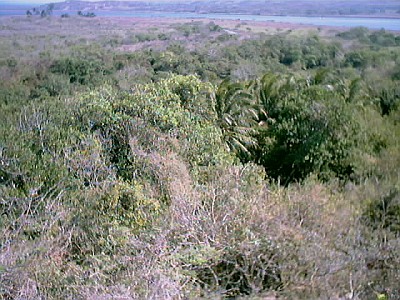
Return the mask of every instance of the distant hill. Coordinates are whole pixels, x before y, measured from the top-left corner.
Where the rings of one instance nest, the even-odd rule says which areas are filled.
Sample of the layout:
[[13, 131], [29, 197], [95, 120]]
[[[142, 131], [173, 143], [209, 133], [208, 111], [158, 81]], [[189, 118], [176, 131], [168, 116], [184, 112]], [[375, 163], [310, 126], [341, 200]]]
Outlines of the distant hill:
[[328, 0], [319, 1], [311, 0], [301, 0], [297, 1], [287, 0], [251, 0], [247, 1], [237, 0], [201, 1], [176, 1], [161, 0], [152, 2], [146, 1], [101, 1], [97, 2], [77, 1], [68, 1], [60, 3], [55, 3], [54, 10], [75, 11], [124, 11], [128, 10], [145, 11], [160, 11], [183, 12], [210, 13], [234, 13], [249, 14], [272, 15], [295, 15], [318, 16], [357, 15], [400, 15], [400, 2], [397, 0], [376, 0], [372, 1], [360, 0], [345, 1], [343, 0], [336, 1]]

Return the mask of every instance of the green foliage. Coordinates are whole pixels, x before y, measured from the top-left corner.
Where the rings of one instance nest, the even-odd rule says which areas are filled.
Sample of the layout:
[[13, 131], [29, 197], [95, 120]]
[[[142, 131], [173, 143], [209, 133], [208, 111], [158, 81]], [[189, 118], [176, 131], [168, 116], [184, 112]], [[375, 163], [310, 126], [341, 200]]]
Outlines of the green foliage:
[[363, 220], [367, 225], [376, 230], [380, 230], [385, 229], [396, 236], [400, 234], [400, 196], [399, 192], [395, 189], [389, 191], [386, 195], [384, 195], [380, 198], [370, 200], [365, 208]]
[[218, 25], [213, 22], [211, 22], [207, 25], [209, 26], [209, 30], [212, 32], [220, 32], [222, 29], [222, 27]]
[[221, 128], [223, 136], [227, 149], [234, 152], [243, 159], [250, 157], [250, 149], [255, 146], [256, 141], [252, 136], [255, 132], [254, 126], [257, 125], [258, 116], [256, 109], [256, 103], [252, 100], [252, 96], [244, 84], [238, 83], [231, 83], [227, 80], [224, 80], [219, 86], [215, 94], [215, 110], [217, 117], [217, 125]]
[[[358, 130], [365, 120], [353, 118], [357, 113], [354, 106], [356, 102], [365, 100], [363, 96], [359, 99], [355, 96], [360, 88], [357, 80], [344, 82], [333, 77], [329, 79], [328, 73], [321, 72], [316, 74], [314, 79], [300, 79], [293, 75], [281, 76], [267, 74], [261, 80], [252, 82], [248, 87], [247, 93], [244, 85], [230, 83], [226, 81], [221, 84], [216, 93], [216, 110], [220, 126], [228, 145], [234, 150], [236, 146], [241, 152], [236, 151], [240, 157], [247, 153], [247, 159], [251, 159], [265, 167], [269, 176], [273, 178], [279, 178], [286, 183], [295, 180], [302, 180], [315, 171], [323, 179], [329, 179], [333, 175], [342, 178], [349, 178], [358, 167], [354, 151], [362, 145], [358, 135], [362, 136]], [[366, 145], [372, 142], [366, 140]]]
[[394, 33], [357, 28], [337, 35], [300, 31], [256, 33], [237, 26], [234, 35], [218, 21], [208, 23], [160, 24], [160, 28], [148, 28], [139, 22], [133, 27], [125, 23], [93, 21], [82, 18], [33, 18], [4, 18], [0, 38], [0, 134], [0, 298], [59, 299], [113, 298], [144, 299], [245, 297], [258, 298], [316, 299], [348, 295], [359, 299], [396, 298], [399, 293], [399, 220], [400, 114], [398, 81], [399, 37]]
[[367, 64], [367, 58], [366, 58], [364, 53], [357, 52], [353, 52], [351, 53], [347, 53], [345, 59], [345, 63], [350, 66], [354, 68], [358, 68], [365, 67]]
[[82, 59], [65, 58], [56, 61], [50, 66], [50, 71], [55, 74], [60, 74], [68, 76], [70, 83], [78, 83], [84, 85], [89, 84], [93, 84], [102, 75], [104, 75], [104, 71], [99, 63], [95, 61], [90, 61]]
[[389, 32], [384, 31], [386, 30], [381, 30], [375, 32], [370, 35], [369, 36], [370, 41], [375, 45], [378, 45], [384, 47], [397, 46], [395, 45], [399, 46], [398, 40], [395, 35]]
[[227, 249], [221, 253], [214, 254], [213, 249], [209, 249], [208, 256], [215, 254], [209, 258], [200, 256], [201, 252], [190, 255], [191, 261], [186, 265], [190, 265], [190, 271], [194, 273], [196, 280], [202, 288], [213, 291], [217, 291], [225, 297], [233, 297], [241, 295], [251, 295], [254, 291], [261, 292], [271, 290], [279, 290], [282, 286], [282, 281], [277, 258], [276, 249], [271, 249], [273, 245], [268, 245], [268, 242], [263, 242], [257, 247], [246, 250], [242, 248], [240, 252], [234, 249]]
[[387, 81], [384, 85], [378, 88], [370, 91], [371, 95], [377, 99], [382, 115], [388, 115], [392, 112], [397, 110], [399, 108], [400, 98], [400, 88], [396, 82]]
[[135, 87], [135, 92], [131, 94], [124, 94], [119, 102], [108, 102], [116, 99], [99, 98], [92, 109], [94, 118], [90, 120], [93, 130], [99, 129], [106, 133], [110, 134], [109, 138], [113, 139], [114, 153], [114, 160], [120, 161], [117, 165], [124, 169], [129, 168], [130, 158], [126, 154], [129, 150], [129, 131], [131, 127], [143, 122], [160, 133], [175, 137], [180, 137], [184, 145], [188, 144], [188, 148], [183, 148], [183, 155], [194, 165], [200, 164], [205, 165], [212, 164], [219, 160], [218, 156], [222, 154], [219, 147], [220, 141], [219, 131], [213, 124], [214, 118], [207, 107], [209, 104], [210, 85], [201, 82], [194, 76], [174, 76], [155, 84], [151, 84]]
[[347, 31], [338, 33], [337, 36], [347, 40], [352, 40], [357, 39], [360, 41], [366, 41], [368, 34], [368, 29], [364, 27], [356, 27]]
[[275, 78], [266, 75], [260, 83], [260, 95], [263, 111], [267, 113], [269, 123], [259, 136], [260, 142], [263, 146], [258, 155], [260, 161], [267, 169], [267, 173], [274, 178], [280, 177], [284, 182], [303, 179], [309, 174], [316, 171], [323, 177], [324, 172], [333, 172], [340, 176], [348, 176], [347, 172], [351, 171], [351, 166], [347, 164], [346, 157], [354, 130], [351, 123], [351, 115], [345, 111], [345, 103], [338, 95], [323, 86], [313, 85], [308, 85], [306, 81], [300, 81], [290, 76], [283, 78]]

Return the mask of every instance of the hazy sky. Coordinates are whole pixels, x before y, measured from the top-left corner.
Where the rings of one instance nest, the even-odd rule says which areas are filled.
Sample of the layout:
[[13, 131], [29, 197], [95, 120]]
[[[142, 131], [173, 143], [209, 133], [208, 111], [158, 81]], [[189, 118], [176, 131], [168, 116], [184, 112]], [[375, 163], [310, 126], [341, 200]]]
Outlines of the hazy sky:
[[43, 3], [58, 2], [62, 2], [65, 0], [13, 0], [15, 1], [9, 0], [0, 0], [0, 3], [6, 3], [23, 4], [36, 4]]
[[13, 0], [0, 0], [0, 5], [1, 3], [18, 4], [40, 4], [47, 3], [64, 2], [64, 0]]

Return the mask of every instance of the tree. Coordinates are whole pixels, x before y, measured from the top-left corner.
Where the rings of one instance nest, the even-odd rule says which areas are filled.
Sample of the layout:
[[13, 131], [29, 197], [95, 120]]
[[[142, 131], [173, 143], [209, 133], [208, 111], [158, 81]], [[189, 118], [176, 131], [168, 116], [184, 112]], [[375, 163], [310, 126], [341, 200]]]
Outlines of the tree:
[[91, 18], [96, 16], [93, 12], [83, 13], [81, 12], [83, 11], [78, 11], [77, 14], [79, 16], [87, 17]]
[[47, 5], [46, 9], [46, 13], [48, 16], [52, 15], [53, 11], [55, 6], [54, 3], [51, 3]]
[[266, 74], [257, 84], [254, 90], [260, 106], [260, 118], [267, 124], [258, 128], [257, 133], [257, 146], [253, 154], [255, 161], [265, 167], [268, 175], [274, 178], [279, 178], [285, 183], [304, 179], [311, 173], [316, 172], [323, 178], [333, 173], [340, 177], [346, 177], [353, 171], [349, 159], [349, 151], [352, 146], [354, 123], [352, 119], [351, 111], [345, 99], [333, 88], [324, 84], [312, 84], [319, 81], [307, 80], [290, 75], [282, 76]]
[[217, 122], [222, 131], [226, 146], [231, 151], [235, 152], [241, 159], [248, 159], [251, 154], [250, 149], [255, 146], [256, 142], [253, 136], [257, 124], [258, 116], [257, 105], [254, 101], [249, 89], [244, 83], [232, 83], [228, 80], [224, 80], [219, 86], [215, 94], [215, 111], [217, 115]]

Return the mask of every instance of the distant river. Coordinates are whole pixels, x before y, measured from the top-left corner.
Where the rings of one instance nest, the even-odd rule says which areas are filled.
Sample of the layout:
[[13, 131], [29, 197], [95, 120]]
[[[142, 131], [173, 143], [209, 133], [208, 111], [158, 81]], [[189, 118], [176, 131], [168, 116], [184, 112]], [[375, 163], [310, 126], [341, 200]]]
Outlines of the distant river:
[[[134, 11], [135, 12], [125, 11], [94, 11], [97, 16], [130, 17], [155, 18], [198, 19], [196, 18], [212, 19], [236, 20], [253, 21], [270, 21], [297, 24], [306, 24], [320, 26], [351, 27], [366, 27], [372, 29], [382, 29], [400, 31], [400, 19], [390, 18], [378, 18], [356, 17], [308, 17], [286, 16], [269, 16], [257, 15], [235, 14], [213, 13], [203, 14], [187, 12], [150, 12], [146, 11], [142, 12]], [[24, 15], [27, 10], [0, 10], [0, 16], [11, 15]], [[55, 15], [59, 15], [66, 12], [55, 11]], [[76, 15], [76, 12], [67, 12], [71, 15]]]

